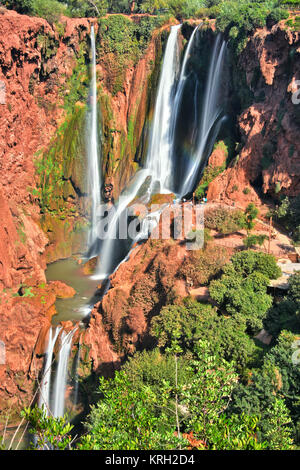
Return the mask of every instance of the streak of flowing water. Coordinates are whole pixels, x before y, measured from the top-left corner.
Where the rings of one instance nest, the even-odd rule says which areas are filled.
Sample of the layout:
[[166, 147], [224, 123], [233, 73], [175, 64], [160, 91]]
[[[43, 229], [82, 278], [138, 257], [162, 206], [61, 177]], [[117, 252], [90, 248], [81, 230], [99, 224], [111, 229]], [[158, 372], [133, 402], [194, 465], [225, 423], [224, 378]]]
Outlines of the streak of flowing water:
[[192, 191], [196, 183], [200, 168], [205, 163], [205, 159], [209, 156], [220, 128], [223, 121], [222, 117], [222, 108], [219, 104], [221, 81], [226, 49], [226, 44], [219, 34], [216, 40], [211, 61], [204, 99], [198, 141], [198, 146], [194, 160], [190, 166], [188, 173], [184, 178], [182, 187], [180, 193], [182, 197]]
[[101, 250], [99, 263], [95, 275], [91, 277], [94, 279], [104, 279], [108, 277], [114, 269], [112, 255], [114, 250], [115, 244], [119, 242], [117, 235], [118, 222], [121, 215], [127, 207], [130, 202], [132, 202], [141, 186], [149, 174], [149, 170], [141, 170], [137, 175], [132, 185], [124, 192], [120, 198], [117, 208], [113, 217], [109, 224], [108, 231]]
[[200, 25], [194, 29], [187, 46], [184, 57], [180, 75], [173, 104], [172, 115], [171, 130], [170, 128], [171, 135], [172, 151], [174, 146], [176, 126], [183, 94], [187, 79], [187, 67], [190, 57], [195, 38]]
[[88, 141], [87, 145], [88, 161], [88, 183], [89, 195], [92, 201], [91, 220], [91, 226], [88, 239], [88, 247], [91, 251], [88, 256], [92, 256], [96, 254], [93, 250], [93, 246], [97, 240], [97, 213], [101, 200], [100, 190], [101, 192], [101, 185], [99, 165], [99, 153], [98, 130], [97, 105], [97, 93], [96, 70], [96, 55], [95, 36], [94, 25], [91, 28], [91, 43], [92, 65], [92, 77], [89, 98], [89, 109], [87, 117], [87, 129]]
[[72, 339], [76, 329], [74, 329], [67, 333], [63, 330], [60, 337], [61, 344], [58, 357], [58, 363], [55, 380], [53, 392], [53, 398], [51, 410], [54, 417], [59, 417], [63, 416], [64, 412], [65, 402], [65, 395], [67, 378], [68, 362], [69, 357], [72, 343]]
[[172, 140], [172, 122], [174, 102], [174, 86], [179, 69], [179, 59], [178, 36], [181, 25], [172, 26], [165, 52], [156, 101], [154, 116], [146, 165], [152, 176], [152, 188], [155, 184], [159, 184], [158, 189], [154, 192], [167, 193], [172, 185], [172, 151], [173, 147]]
[[45, 363], [43, 374], [43, 376], [40, 387], [39, 404], [40, 409], [44, 406], [45, 415], [49, 416], [50, 406], [50, 389], [52, 366], [52, 360], [54, 347], [58, 336], [61, 329], [61, 327], [56, 327], [53, 334], [52, 326], [49, 330], [48, 344], [46, 352]]

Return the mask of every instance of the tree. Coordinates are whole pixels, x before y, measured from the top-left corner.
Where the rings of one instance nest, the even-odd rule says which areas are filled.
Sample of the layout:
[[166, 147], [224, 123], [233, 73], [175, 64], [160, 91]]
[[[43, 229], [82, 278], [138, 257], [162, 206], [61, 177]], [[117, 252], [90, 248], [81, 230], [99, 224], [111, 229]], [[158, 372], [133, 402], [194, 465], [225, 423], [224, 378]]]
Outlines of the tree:
[[270, 417], [269, 421], [270, 425], [269, 429], [266, 433], [266, 438], [269, 443], [268, 448], [274, 450], [291, 450], [293, 443], [291, 425], [292, 422], [289, 411], [286, 406], [284, 400], [280, 399], [276, 399], [274, 405], [266, 410]]
[[[149, 386], [145, 386], [137, 391], [124, 372], [117, 372], [115, 378], [111, 380], [100, 378], [99, 392], [102, 396], [97, 404], [93, 406], [86, 425], [88, 435], [83, 438], [79, 448], [83, 449], [104, 450], [139, 450], [162, 449], [177, 449], [181, 441], [174, 434], [174, 428], [169, 425], [169, 420], [164, 409], [169, 400], [169, 394], [168, 387], [162, 388], [158, 397]], [[156, 406], [161, 410], [157, 417]]]
[[257, 217], [259, 212], [255, 205], [256, 204], [250, 203], [247, 207], [245, 211], [245, 228], [246, 228], [248, 235], [252, 229], [253, 229], [255, 224], [254, 222]]
[[272, 297], [266, 293], [270, 278], [278, 277], [281, 271], [277, 266], [274, 257], [261, 253], [257, 253], [249, 250], [237, 254], [233, 256], [230, 264], [226, 265], [223, 269], [223, 274], [219, 280], [212, 281], [209, 288], [212, 299], [218, 303], [220, 309], [236, 318], [244, 319], [248, 327], [254, 332], [262, 328], [263, 324], [263, 320], [272, 304]]
[[109, 4], [108, 0], [68, 0], [67, 5], [68, 3], [69, 10], [72, 16], [77, 17], [88, 17], [99, 16], [97, 17], [105, 16], [109, 8]]
[[181, 404], [188, 410], [184, 420], [186, 429], [195, 433], [198, 438], [205, 441], [209, 439], [211, 426], [216, 423], [220, 415], [225, 412], [228, 406], [234, 386], [238, 380], [238, 376], [234, 371], [233, 364], [219, 358], [212, 354], [210, 345], [205, 341], [200, 341], [195, 346], [197, 357], [191, 364], [191, 369], [193, 372], [193, 380], [184, 387], [182, 389], [179, 395]]

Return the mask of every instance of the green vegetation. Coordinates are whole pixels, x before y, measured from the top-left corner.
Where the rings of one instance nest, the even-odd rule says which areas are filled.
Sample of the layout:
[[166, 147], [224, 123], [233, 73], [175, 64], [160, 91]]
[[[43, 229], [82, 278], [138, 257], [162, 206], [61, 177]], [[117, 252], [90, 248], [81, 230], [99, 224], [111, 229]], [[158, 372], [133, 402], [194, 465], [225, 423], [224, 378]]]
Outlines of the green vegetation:
[[282, 199], [278, 207], [274, 210], [270, 211], [269, 216], [271, 216], [283, 226], [287, 230], [291, 233], [296, 244], [300, 244], [300, 195], [295, 197], [286, 197]]
[[257, 245], [262, 246], [268, 237], [266, 236], [268, 235], [249, 235], [248, 237], [243, 240], [243, 242], [246, 248], [251, 248]]
[[226, 265], [223, 269], [223, 273], [220, 279], [212, 281], [210, 285], [210, 294], [213, 300], [215, 300], [221, 309], [228, 314], [246, 323], [247, 327], [254, 333], [259, 331], [263, 325], [263, 320], [272, 304], [272, 297], [267, 293], [267, 289], [270, 279], [275, 279], [279, 277], [280, 271], [276, 264], [275, 258], [260, 252], [256, 253], [249, 250], [234, 255], [230, 264]]
[[145, 13], [152, 15], [172, 15], [179, 19], [194, 17], [203, 17], [216, 18], [218, 28], [222, 31], [227, 31], [231, 39], [243, 43], [245, 39], [245, 35], [257, 27], [261, 27], [268, 23], [275, 23], [288, 17], [287, 9], [299, 7], [299, 2], [291, 0], [260, 0], [254, 1], [248, 0], [125, 0], [1, 0], [6, 7], [15, 9], [19, 12], [43, 17], [52, 22], [57, 21], [62, 14], [75, 17], [103, 17], [108, 13], [120, 13], [124, 14]]
[[[216, 274], [209, 287], [214, 305], [198, 302], [187, 298], [179, 305], [167, 305], [150, 321], [150, 330], [153, 340], [149, 349], [137, 353], [126, 362], [113, 379], [100, 378], [97, 401], [91, 408], [85, 424], [85, 434], [72, 442], [71, 433], [73, 427], [66, 423], [66, 418], [45, 418], [39, 409], [25, 410], [23, 415], [38, 438], [38, 446], [43, 447], [51, 445], [54, 449], [105, 450], [197, 449], [206, 450], [292, 450], [299, 439], [300, 421], [299, 396], [300, 368], [292, 359], [295, 338], [300, 334], [300, 272], [292, 276], [287, 297], [278, 301], [266, 292], [269, 280], [277, 278], [281, 274], [273, 256], [249, 250], [235, 254], [227, 264]], [[253, 337], [263, 326], [275, 335], [272, 345], [266, 347]]]
[[221, 234], [225, 235], [237, 232], [245, 227], [245, 214], [240, 210], [225, 208], [220, 206], [206, 211], [205, 216], [205, 226], [210, 229], [215, 230]]
[[130, 65], [136, 64], [147, 47], [152, 36], [153, 30], [161, 24], [159, 19], [150, 17], [141, 18], [140, 22], [136, 24], [129, 19], [121, 15], [115, 15], [99, 20], [99, 27], [98, 36], [102, 39], [96, 43], [99, 60], [103, 63], [108, 71], [109, 80], [106, 85], [110, 91], [114, 94], [122, 90], [126, 68]]

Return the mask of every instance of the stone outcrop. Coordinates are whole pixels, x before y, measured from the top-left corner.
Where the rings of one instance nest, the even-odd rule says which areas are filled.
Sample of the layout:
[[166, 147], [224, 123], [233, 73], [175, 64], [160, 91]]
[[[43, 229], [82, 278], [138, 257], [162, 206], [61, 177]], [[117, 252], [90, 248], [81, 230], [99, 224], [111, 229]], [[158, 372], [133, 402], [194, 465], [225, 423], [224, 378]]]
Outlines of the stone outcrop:
[[189, 294], [184, 280], [177, 277], [177, 272], [184, 262], [189, 253], [182, 242], [171, 240], [149, 240], [144, 244], [136, 247], [127, 262], [123, 263], [115, 274], [111, 276], [111, 281], [110, 289], [104, 297], [102, 301], [95, 305], [87, 331], [84, 337], [84, 344], [89, 348], [89, 356], [92, 361], [94, 372], [110, 374], [111, 368], [118, 367], [124, 358], [143, 347], [153, 344], [153, 340], [149, 332], [152, 317], [158, 314], [161, 308], [169, 303], [180, 301]]

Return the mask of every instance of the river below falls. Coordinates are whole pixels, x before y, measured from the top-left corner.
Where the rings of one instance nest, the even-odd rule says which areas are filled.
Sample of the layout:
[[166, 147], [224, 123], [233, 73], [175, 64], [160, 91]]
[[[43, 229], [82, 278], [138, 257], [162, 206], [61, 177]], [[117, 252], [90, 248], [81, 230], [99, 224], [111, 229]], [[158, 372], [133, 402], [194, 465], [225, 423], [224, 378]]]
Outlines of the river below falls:
[[57, 261], [48, 265], [46, 272], [47, 281], [61, 281], [74, 288], [76, 292], [74, 297], [67, 299], [57, 299], [55, 304], [58, 315], [54, 315], [52, 319], [52, 323], [54, 326], [63, 321], [80, 321], [90, 312], [92, 307], [97, 301], [95, 294], [99, 281], [91, 279], [91, 277], [83, 274], [82, 271], [82, 266], [73, 258], [66, 259]]

